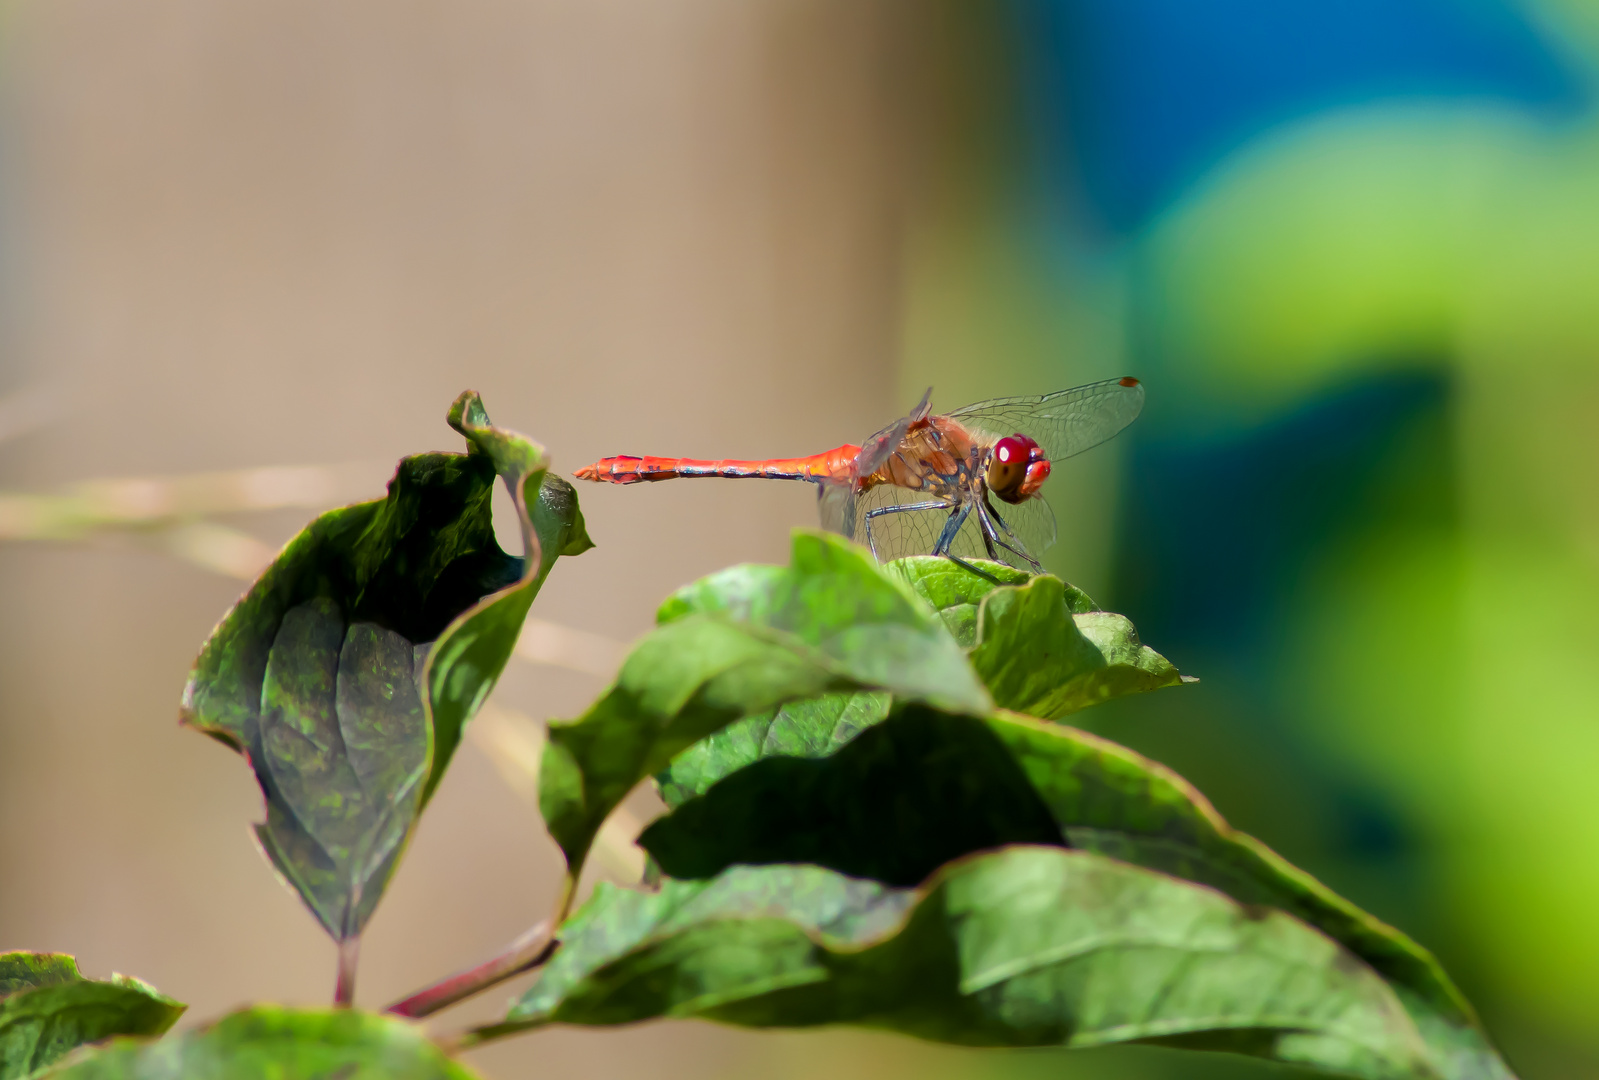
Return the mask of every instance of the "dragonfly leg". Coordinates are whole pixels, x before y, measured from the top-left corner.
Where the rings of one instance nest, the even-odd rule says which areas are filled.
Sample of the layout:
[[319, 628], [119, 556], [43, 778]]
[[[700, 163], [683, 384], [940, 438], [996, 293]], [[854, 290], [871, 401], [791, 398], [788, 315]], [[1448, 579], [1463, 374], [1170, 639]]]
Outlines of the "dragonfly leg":
[[971, 512], [973, 503], [965, 502], [952, 511], [945, 525], [931, 554], [936, 555], [949, 555], [949, 550], [958, 534], [960, 529]]
[[982, 536], [988, 556], [992, 561], [1002, 561], [996, 550], [997, 532], [994, 525], [984, 508], [980, 506], [976, 508]]
[[991, 504], [985, 498], [983, 507], [978, 510], [986, 530], [993, 530], [995, 522], [1008, 538], [1016, 543], [1017, 547], [1007, 543], [995, 533], [993, 539], [999, 546], [1026, 561], [1036, 573], [1044, 573], [1042, 565], [1025, 550], [1025, 546]]
[[998, 586], [1002, 586], [1006, 583], [993, 574], [983, 569], [979, 566], [951, 553], [946, 553], [945, 557], [964, 569]]
[[866, 536], [874, 558], [878, 558], [875, 542], [871, 527], [871, 521], [874, 517], [899, 512], [946, 509], [951, 505], [944, 500], [930, 500], [917, 503], [892, 505], [875, 508], [864, 515]]
[[[1004, 584], [996, 576], [954, 554], [949, 550], [964, 523], [976, 504], [966, 501], [958, 508], [952, 511], [931, 554], [944, 556], [963, 568], [997, 585]], [[985, 543], [991, 556], [995, 553], [992, 544], [987, 544], [987, 536], [985, 532]]]
[[983, 507], [979, 506], [976, 509], [986, 549], [990, 559], [994, 561], [1002, 561], [996, 550], [996, 544], [1002, 547], [1009, 547], [1000, 540], [996, 529]]

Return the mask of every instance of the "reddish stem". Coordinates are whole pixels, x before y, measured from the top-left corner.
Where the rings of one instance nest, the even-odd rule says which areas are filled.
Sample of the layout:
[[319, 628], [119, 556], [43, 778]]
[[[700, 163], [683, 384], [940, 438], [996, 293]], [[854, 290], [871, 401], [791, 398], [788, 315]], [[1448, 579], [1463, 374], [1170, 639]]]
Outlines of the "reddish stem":
[[484, 963], [445, 979], [389, 1006], [386, 1011], [400, 1016], [422, 1018], [544, 963], [554, 950], [553, 921], [547, 920], [536, 925], [516, 940], [500, 955]]
[[339, 943], [338, 966], [334, 1003], [335, 1007], [350, 1007], [353, 1003], [359, 954], [360, 937], [352, 937]]

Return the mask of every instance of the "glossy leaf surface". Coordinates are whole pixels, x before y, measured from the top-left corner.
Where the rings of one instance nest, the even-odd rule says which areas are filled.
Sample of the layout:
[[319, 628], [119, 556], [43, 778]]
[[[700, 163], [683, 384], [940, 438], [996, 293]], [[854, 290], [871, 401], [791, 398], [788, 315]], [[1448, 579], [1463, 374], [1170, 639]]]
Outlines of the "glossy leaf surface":
[[892, 697], [883, 691], [837, 692], [789, 704], [738, 720], [680, 753], [657, 776], [660, 794], [668, 807], [675, 808], [689, 799], [702, 794], [723, 777], [764, 758], [776, 756], [804, 758], [825, 757], [840, 749], [863, 731], [887, 718]]
[[394, 1018], [350, 1009], [326, 1010], [296, 1010], [273, 1006], [257, 1006], [231, 1015], [207, 1027], [151, 1043], [123, 1039], [73, 1062], [53, 1075], [74, 1080], [290, 1080], [294, 1078], [337, 1078], [341, 1080], [472, 1080], [474, 1074], [451, 1060], [426, 1038], [420, 1026]]
[[636, 783], [663, 768], [675, 755], [733, 722], [794, 701], [837, 691], [880, 689], [908, 699], [933, 701], [958, 709], [986, 710], [988, 697], [950, 636], [903, 587], [881, 574], [867, 553], [834, 536], [797, 533], [791, 567], [739, 567], [694, 585], [663, 605], [660, 626], [633, 649], [615, 684], [581, 719], [552, 724], [541, 767], [540, 804], [547, 825], [573, 868], [580, 866], [601, 822]]
[[1130, 619], [1106, 611], [1074, 612], [1071, 587], [1046, 574], [1021, 585], [994, 588], [983, 597], [978, 614], [976, 643], [970, 654], [973, 665], [1000, 706], [1047, 719], [1058, 719], [1109, 699], [1175, 685], [1184, 681], [1175, 667], [1161, 655], [1141, 643]]
[[1081, 590], [1050, 575], [1034, 576], [999, 563], [975, 562], [982, 575], [947, 558], [920, 556], [893, 561], [886, 570], [905, 582], [937, 612], [960, 644], [970, 650], [971, 661], [999, 706], [1055, 720], [1112, 698], [1187, 682], [1165, 658], [1142, 644], [1132, 623], [1123, 616], [1105, 612]]
[[978, 720], [910, 705], [826, 758], [770, 757], [730, 774], [646, 829], [639, 840], [669, 875], [704, 879], [736, 864], [808, 862], [890, 883], [914, 882], [948, 859], [1005, 843], [1062, 843], [1217, 889], [1246, 907], [1278, 909], [1322, 931], [1369, 965], [1390, 984], [1423, 1035], [1438, 1075], [1459, 1079], [1510, 1075], [1477, 1025], [1472, 1011], [1426, 949], [1343, 899], [1251, 837], [1234, 831], [1192, 787], [1170, 770], [1115, 744], [1070, 727], [1005, 712]]
[[963, 708], [987, 699], [962, 657], [913, 590], [880, 567], [865, 549], [829, 533], [796, 531], [789, 567], [745, 565], [714, 574], [680, 591], [662, 605], [656, 618], [663, 625], [693, 614], [721, 616], [751, 627], [788, 634], [830, 658], [861, 684], [904, 689], [913, 697]]
[[172, 1026], [186, 1008], [138, 980], [120, 975], [105, 981], [84, 979], [70, 955], [17, 952], [0, 955], [0, 1080], [12, 1080], [39, 1075], [76, 1047], [121, 1035], [158, 1035]]
[[[984, 598], [997, 587], [1026, 585], [1033, 575], [1005, 564], [983, 560], [973, 560], [971, 564], [991, 576], [985, 577], [947, 558], [930, 556], [913, 556], [896, 560], [886, 565], [885, 570], [907, 584], [936, 612], [963, 647], [970, 648], [976, 643], [978, 611]], [[1082, 614], [1099, 610], [1098, 605], [1085, 593], [1073, 586], [1065, 585], [1063, 590], [1073, 614]]]
[[[888, 570], [906, 581], [937, 610], [958, 639], [970, 633], [969, 660], [998, 705], [1054, 720], [1112, 698], [1187, 682], [1167, 660], [1141, 643], [1130, 621], [1119, 615], [1092, 610], [1092, 600], [1049, 575], [1033, 577], [1004, 566], [1001, 580], [1014, 579], [1022, 584], [997, 585], [945, 558], [918, 557], [890, 563]], [[668, 807], [706, 791], [716, 780], [767, 756], [819, 757], [835, 752], [858, 733], [887, 715], [888, 698], [835, 695], [748, 717], [680, 753], [656, 778]], [[714, 576], [707, 583], [729, 582], [720, 595], [734, 595], [727, 607], [741, 611], [755, 575], [749, 570], [770, 571], [775, 568], [739, 568], [740, 573]], [[662, 610], [671, 615], [683, 601], [675, 599]]]
[[1219, 893], [1095, 855], [1049, 847], [1013, 847], [953, 863], [921, 889], [893, 889], [812, 867], [733, 868], [710, 882], [667, 882], [657, 894], [602, 888], [563, 932], [563, 946], [539, 980], [512, 1008], [507, 1025], [617, 1024], [660, 1016], [699, 1016], [755, 1027], [852, 1023], [966, 1045], [1090, 1046], [1219, 1031], [1235, 1033], [1263, 1056], [1382, 1080], [1431, 1075], [1425, 1048], [1401, 1005], [1381, 979], [1320, 933], [1279, 912], [1244, 908]]
[[1319, 929], [1366, 962], [1392, 986], [1424, 1038], [1435, 1073], [1450, 1080], [1502, 1080], [1513, 1075], [1481, 1029], [1474, 1012], [1431, 953], [1399, 931], [1352, 904], [1254, 838], [1232, 828], [1196, 789], [1173, 771], [1113, 742], [1075, 729], [1012, 714], [996, 714], [984, 723], [1005, 744], [1061, 827], [1067, 844], [1215, 888], [1243, 904], [1279, 909]]
[[[294, 887], [330, 935], [341, 941], [359, 934], [379, 900], [420, 811], [450, 760], [464, 724], [491, 690], [511, 652], [522, 620], [554, 558], [590, 547], [570, 484], [546, 474], [542, 448], [520, 436], [491, 426], [476, 394], [459, 397], [448, 420], [468, 441], [468, 454], [425, 453], [400, 461], [387, 498], [328, 512], [296, 537], [219, 625], [201, 652], [184, 693], [183, 720], [246, 754], [266, 800], [266, 821], [255, 828], [258, 841], [280, 875]], [[524, 543], [521, 558], [502, 552], [494, 538], [490, 496], [496, 479], [504, 480], [518, 514]]]
[[980, 721], [910, 704], [829, 756], [770, 756], [732, 774], [645, 829], [638, 840], [668, 875], [678, 878], [709, 878], [735, 864], [812, 863], [854, 876], [900, 886], [918, 885], [945, 863], [976, 851], [1012, 843], [1062, 845], [1061, 829], [1003, 743]]

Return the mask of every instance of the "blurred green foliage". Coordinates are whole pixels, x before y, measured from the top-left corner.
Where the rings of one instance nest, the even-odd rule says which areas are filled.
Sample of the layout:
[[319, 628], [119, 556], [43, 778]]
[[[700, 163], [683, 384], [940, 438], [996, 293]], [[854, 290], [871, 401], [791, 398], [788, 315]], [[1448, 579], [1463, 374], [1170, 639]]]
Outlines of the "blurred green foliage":
[[[1193, 694], [1113, 704], [1100, 724], [1192, 778], [1236, 821], [1441, 952], [1528, 1076], [1599, 1075], [1599, 928], [1587, 911], [1599, 857], [1599, 683], [1599, 344], [1599, 129], [1591, 105], [1599, 30], [1592, 6], [1567, 1], [1506, 6], [1573, 86], [1574, 105], [1555, 115], [1505, 93], [1402, 92], [1349, 81], [1311, 101], [1271, 101], [1143, 218], [1112, 230], [1082, 190], [1039, 197], [1038, 77], [1011, 16], [945, 2], [932, 49], [938, 138], [908, 275], [905, 388], [935, 382], [942, 406], [996, 392], [1045, 390], [1126, 369], [1146, 379], [1150, 402], [1119, 463], [1063, 469], [1051, 495], [1079, 507], [1048, 563], [1133, 619], [1178, 662], [1207, 676]], [[1316, 65], [1315, 45], [1234, 24], [1280, 67]], [[1440, 4], [1433, 16], [1470, 20], [1489, 5]], [[1075, 85], [1074, 122], [1104, 105]], [[1090, 56], [1098, 23], [1086, 15], [1072, 26]], [[1094, 144], [1077, 140], [1075, 164], [1091, 170]], [[1224, 22], [1249, 6], [1227, 3], [1203, 16]], [[1063, 10], [1104, 13], [1108, 5], [1064, 4]], [[1123, 39], [1129, 64], [1149, 60]], [[1372, 17], [1410, 18], [1398, 4]]]

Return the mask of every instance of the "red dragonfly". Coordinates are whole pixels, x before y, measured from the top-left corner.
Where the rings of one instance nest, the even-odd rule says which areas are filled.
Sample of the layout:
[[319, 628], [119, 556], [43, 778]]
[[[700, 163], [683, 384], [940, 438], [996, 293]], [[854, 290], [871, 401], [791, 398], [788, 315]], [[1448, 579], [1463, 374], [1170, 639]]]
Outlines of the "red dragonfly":
[[[930, 389], [913, 412], [875, 434], [861, 446], [847, 445], [807, 457], [750, 461], [620, 456], [603, 459], [574, 473], [580, 479], [626, 484], [690, 477], [766, 478], [809, 481], [818, 484], [824, 524], [850, 538], [864, 541], [879, 560], [921, 554], [993, 559], [1022, 569], [1041, 570], [1036, 556], [1056, 540], [1055, 518], [1040, 492], [1054, 462], [1066, 459], [1111, 439], [1139, 415], [1145, 396], [1142, 384], [1130, 375], [1036, 397], [995, 398], [942, 414], [930, 414]], [[993, 498], [1006, 506], [1002, 515]]]

